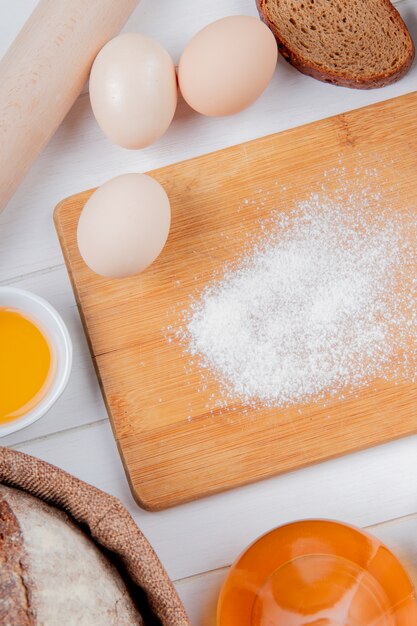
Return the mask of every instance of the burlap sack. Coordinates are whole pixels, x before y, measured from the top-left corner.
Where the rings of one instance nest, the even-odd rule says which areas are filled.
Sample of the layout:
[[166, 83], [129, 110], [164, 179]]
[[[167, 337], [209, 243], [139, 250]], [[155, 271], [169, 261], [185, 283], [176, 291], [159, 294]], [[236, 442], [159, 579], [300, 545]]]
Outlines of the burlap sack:
[[119, 500], [76, 478], [62, 470], [45, 462], [25, 454], [0, 446], [0, 482], [23, 490], [63, 510], [75, 520], [86, 527], [94, 541], [115, 555], [119, 564], [132, 582], [133, 593], [138, 592], [138, 599], [145, 592], [151, 609], [164, 626], [190, 626], [189, 620], [173, 585], [154, 551], [129, 514]]

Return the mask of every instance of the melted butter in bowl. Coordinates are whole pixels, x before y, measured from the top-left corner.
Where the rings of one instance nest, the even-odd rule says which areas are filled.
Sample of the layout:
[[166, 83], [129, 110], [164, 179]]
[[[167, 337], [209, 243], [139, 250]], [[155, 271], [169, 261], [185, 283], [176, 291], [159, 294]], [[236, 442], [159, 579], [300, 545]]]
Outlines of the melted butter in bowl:
[[51, 385], [56, 368], [56, 357], [54, 348], [46, 333], [35, 320], [30, 319], [26, 314], [19, 310], [5, 307], [1, 307], [0, 313], [0, 423], [8, 422], [21, 417], [27, 413], [39, 403], [45, 396]]
[[0, 287], [0, 437], [10, 434], [33, 423], [47, 412], [62, 393], [68, 381], [72, 362], [72, 344], [67, 328], [59, 315], [49, 303], [32, 293], [22, 290], [9, 287]]

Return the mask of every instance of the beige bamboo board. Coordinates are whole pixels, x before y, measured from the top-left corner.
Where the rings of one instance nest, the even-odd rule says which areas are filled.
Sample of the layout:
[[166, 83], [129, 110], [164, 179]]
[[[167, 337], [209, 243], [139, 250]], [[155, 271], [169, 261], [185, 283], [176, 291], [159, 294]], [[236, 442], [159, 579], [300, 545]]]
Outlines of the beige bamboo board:
[[179, 340], [167, 341], [183, 323], [183, 312], [205, 285], [229, 263], [237, 261], [273, 210], [285, 211], [314, 192], [331, 195], [363, 185], [373, 186], [379, 190], [380, 200], [371, 199], [377, 212], [382, 203], [398, 213], [417, 204], [417, 92], [401, 97], [149, 172], [165, 187], [172, 205], [172, 226], [167, 245], [158, 260], [141, 275], [123, 280], [110, 280], [97, 276], [84, 265], [76, 246], [76, 228], [80, 211], [93, 190], [86, 191], [62, 201], [55, 210], [55, 223], [114, 432], [131, 488], [138, 503], [149, 510], [161, 509], [417, 432], [417, 385], [409, 380], [378, 381], [354, 394], [290, 408], [274, 409], [266, 408], [248, 409], [232, 399], [224, 408], [217, 408], [221, 390], [220, 382], [189, 356]]

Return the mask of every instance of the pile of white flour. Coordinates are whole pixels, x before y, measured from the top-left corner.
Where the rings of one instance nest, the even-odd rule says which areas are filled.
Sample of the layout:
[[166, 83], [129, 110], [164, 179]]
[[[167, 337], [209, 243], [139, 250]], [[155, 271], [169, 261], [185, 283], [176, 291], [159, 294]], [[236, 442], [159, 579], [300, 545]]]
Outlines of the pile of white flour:
[[[377, 378], [398, 378], [415, 376], [416, 284], [415, 220], [404, 227], [403, 219], [390, 210], [381, 210], [376, 217], [358, 197], [350, 197], [339, 203], [313, 194], [308, 200], [301, 203], [290, 213], [277, 213], [262, 225], [263, 235], [236, 265], [226, 269], [221, 279], [214, 280], [198, 297], [186, 315], [182, 335], [187, 350], [218, 378], [226, 395], [250, 404], [259, 403], [269, 406], [288, 406], [368, 385]], [[410, 271], [415, 274], [410, 283]]]

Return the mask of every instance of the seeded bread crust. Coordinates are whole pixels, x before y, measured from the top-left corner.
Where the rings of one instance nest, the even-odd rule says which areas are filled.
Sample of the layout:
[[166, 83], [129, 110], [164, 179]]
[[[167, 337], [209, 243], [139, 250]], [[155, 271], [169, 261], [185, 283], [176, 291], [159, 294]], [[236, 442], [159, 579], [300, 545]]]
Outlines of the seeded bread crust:
[[[396, 24], [403, 38], [405, 46], [408, 48], [408, 52], [398, 65], [391, 70], [364, 77], [359, 76], [354, 73], [333, 71], [329, 68], [325, 72], [321, 68], [287, 40], [283, 34], [277, 19], [272, 16], [270, 9], [271, 4], [279, 10], [282, 0], [256, 0], [259, 14], [262, 21], [271, 29], [277, 41], [279, 50], [283, 57], [301, 72], [318, 80], [340, 86], [359, 89], [369, 89], [382, 87], [396, 82], [406, 74], [412, 65], [415, 54], [415, 48], [409, 32], [399, 13], [389, 0], [378, 0], [387, 15], [387, 19]], [[351, 0], [340, 0], [339, 4], [344, 4]], [[336, 41], [339, 36], [335, 31], [334, 36]], [[304, 4], [299, 0], [301, 8]]]

